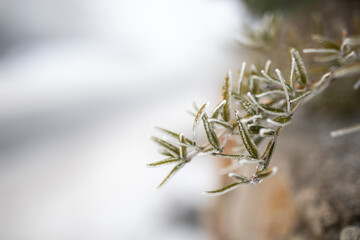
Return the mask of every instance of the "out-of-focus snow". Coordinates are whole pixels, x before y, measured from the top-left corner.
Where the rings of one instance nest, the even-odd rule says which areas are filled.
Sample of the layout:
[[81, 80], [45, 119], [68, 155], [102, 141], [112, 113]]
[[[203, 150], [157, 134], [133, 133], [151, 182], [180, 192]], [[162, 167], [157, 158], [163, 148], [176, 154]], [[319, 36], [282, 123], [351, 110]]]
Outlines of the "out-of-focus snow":
[[16, 6], [11, 0], [0, 2], [1, 25], [4, 43], [0, 57], [0, 189], [0, 238], [26, 240], [137, 239], [210, 239], [196, 219], [207, 200], [200, 192], [216, 186], [213, 176], [216, 171], [208, 159], [199, 159], [184, 168], [161, 191], [155, 188], [171, 168], [167, 167], [152, 169], [144, 167], [147, 162], [161, 160], [148, 136], [154, 132], [150, 126], [157, 125], [176, 130], [183, 130], [186, 135], [191, 136], [192, 118], [185, 113], [194, 98], [201, 103], [209, 100], [218, 101], [214, 96], [230, 66], [235, 66], [231, 45], [237, 29], [240, 14], [238, 3], [234, 1], [187, 0], [183, 1], [156, 0], [116, 1], [104, 0], [50, 1], [30, 0]]

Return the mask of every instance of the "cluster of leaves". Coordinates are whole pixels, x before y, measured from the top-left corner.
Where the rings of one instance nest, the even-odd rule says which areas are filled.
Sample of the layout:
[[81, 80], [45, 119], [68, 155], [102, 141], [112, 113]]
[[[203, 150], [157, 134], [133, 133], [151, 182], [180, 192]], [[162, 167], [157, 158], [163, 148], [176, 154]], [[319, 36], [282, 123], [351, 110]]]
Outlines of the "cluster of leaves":
[[[181, 133], [177, 133], [161, 128], [157, 128], [163, 133], [167, 135], [167, 139], [152, 137], [155, 142], [161, 146], [160, 152], [167, 158], [147, 165], [151, 167], [160, 166], [168, 164], [176, 164], [164, 180], [160, 183], [159, 187], [165, 184], [171, 177], [196, 156], [209, 155], [233, 160], [235, 164], [228, 175], [235, 182], [217, 190], [204, 192], [210, 195], [216, 195], [225, 193], [235, 189], [243, 184], [256, 184], [275, 173], [277, 167], [269, 167], [275, 149], [278, 137], [282, 128], [290, 124], [294, 113], [301, 103], [322, 91], [332, 80], [353, 76], [360, 76], [360, 37], [346, 37], [342, 39], [342, 43], [338, 44], [324, 36], [314, 35], [312, 39], [322, 47], [314, 49], [305, 49], [303, 53], [314, 53], [321, 56], [314, 59], [316, 61], [329, 64], [320, 78], [310, 80], [303, 60], [298, 50], [290, 48], [290, 68], [289, 75], [286, 79], [279, 69], [271, 70], [271, 60], [267, 61], [261, 70], [252, 64], [248, 67], [243, 62], [237, 81], [233, 81], [231, 72], [227, 73], [222, 89], [222, 99], [212, 110], [208, 111], [209, 103], [205, 103], [199, 108], [194, 104], [195, 111], [191, 137], [187, 138]], [[249, 35], [255, 39], [262, 39], [263, 43], [267, 42], [274, 37], [274, 32], [278, 31], [278, 21], [271, 18], [265, 22], [269, 24], [260, 33]], [[250, 176], [246, 176], [233, 172], [243, 164], [256, 164], [256, 171]], [[201, 123], [206, 134], [207, 141], [201, 144], [197, 139], [198, 130]], [[230, 153], [225, 153], [224, 149], [229, 140], [235, 142], [239, 140], [240, 148], [233, 148]], [[265, 141], [266, 149], [261, 153], [259, 147]]]

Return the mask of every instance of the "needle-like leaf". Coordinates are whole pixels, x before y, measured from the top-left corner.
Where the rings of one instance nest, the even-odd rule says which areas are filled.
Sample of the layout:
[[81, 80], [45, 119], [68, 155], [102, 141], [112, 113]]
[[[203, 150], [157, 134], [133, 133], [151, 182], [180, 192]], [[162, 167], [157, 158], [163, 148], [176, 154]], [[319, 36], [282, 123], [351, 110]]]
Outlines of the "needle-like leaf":
[[237, 92], [240, 96], [241, 94], [242, 82], [243, 80], [246, 66], [246, 62], [243, 62], [242, 65], [239, 77], [238, 84], [238, 90]]
[[295, 102], [306, 97], [312, 93], [312, 91], [310, 90], [296, 94], [292, 99], [291, 97], [290, 101], [291, 103]]
[[196, 145], [196, 139], [197, 127], [199, 122], [202, 118], [205, 113], [205, 110], [208, 104], [209, 103], [205, 103], [199, 110], [195, 117], [193, 125], [193, 130], [192, 128], [193, 136], [193, 141]]
[[296, 49], [292, 48], [290, 51], [291, 55], [295, 58], [295, 61], [300, 78], [301, 79], [298, 79], [302, 85], [306, 85], [308, 81], [307, 78], [307, 74], [305, 66], [299, 53]]
[[[172, 131], [159, 127], [156, 126], [155, 128], [164, 133], [172, 137], [177, 138], [179, 137], [179, 133], [176, 133]], [[195, 145], [194, 144], [191, 140], [184, 137], [185, 141], [191, 145]]]
[[271, 90], [262, 92], [255, 95], [258, 98], [264, 97], [266, 96], [280, 94], [284, 95], [284, 91], [283, 91], [279, 89], [275, 90]]
[[226, 122], [222, 120], [214, 118], [209, 118], [208, 121], [210, 123], [216, 123], [223, 126], [228, 128], [232, 128], [234, 126], [228, 122]]
[[237, 188], [241, 184], [243, 183], [239, 182], [235, 182], [237, 183], [233, 183], [226, 186], [222, 188], [216, 190], [203, 192], [204, 195], [212, 196], [216, 196], [224, 194], [233, 190]]
[[271, 119], [269, 117], [266, 121], [276, 126], [285, 126], [289, 124], [290, 124], [291, 120], [291, 117], [287, 116], [280, 116], [274, 119]]
[[203, 117], [202, 117], [204, 125], [204, 128], [208, 139], [210, 144], [215, 148], [218, 150], [222, 150], [220, 148], [220, 143], [218, 138], [213, 128], [211, 123], [209, 123], [208, 118], [206, 114], [205, 113]]
[[183, 160], [179, 158], [167, 158], [167, 159], [156, 162], [150, 163], [146, 165], [149, 167], [155, 167], [164, 165], [174, 163], [181, 161]]
[[236, 94], [233, 94], [233, 97], [238, 100], [239, 100], [241, 105], [244, 109], [247, 112], [251, 115], [256, 115], [257, 113], [257, 107], [253, 104], [248, 101], [244, 98], [243, 97]]
[[244, 183], [248, 183], [249, 181], [249, 179], [245, 176], [239, 174], [233, 173], [229, 173], [228, 176], [234, 178], [239, 181]]
[[153, 137], [155, 136], [151, 137], [152, 140], [161, 146], [165, 148], [169, 151], [177, 156], [179, 156], [180, 155], [178, 147], [173, 145], [173, 144], [170, 143], [157, 137]]
[[261, 157], [265, 162], [264, 164], [264, 168], [262, 169], [267, 169], [270, 163], [272, 156], [274, 152], [277, 140], [277, 139], [275, 136], [274, 138], [270, 140], [268, 144], [266, 149]]
[[275, 69], [275, 71], [278, 77], [279, 78], [283, 88], [286, 99], [286, 111], [289, 112], [290, 110], [290, 99], [287, 89], [284, 77], [282, 75], [280, 70], [279, 69]]
[[236, 119], [238, 123], [240, 134], [240, 135], [247, 150], [251, 157], [257, 159], [259, 158], [259, 152], [256, 146], [256, 145], [250, 135], [246, 125], [242, 123], [238, 111], [236, 111], [235, 116], [236, 114]]
[[224, 121], [230, 121], [231, 115], [230, 106], [231, 108], [231, 96], [232, 80], [231, 71], [229, 71], [225, 79], [225, 81], [223, 87], [223, 98], [226, 102], [223, 108], [222, 115]]
[[158, 188], [162, 187], [172, 176], [176, 173], [187, 163], [183, 162], [180, 162], [182, 163], [177, 164], [170, 172], [163, 181], [159, 184]]
[[217, 118], [222, 109], [226, 103], [226, 100], [224, 100], [222, 101], [215, 106], [217, 107], [215, 107], [211, 116], [211, 118]]
[[181, 134], [180, 132], [179, 137], [179, 142], [183, 144], [179, 145], [179, 148], [180, 158], [185, 160], [187, 156], [186, 148], [187, 147], [183, 145], [185, 144], [185, 139], [182, 132]]
[[318, 43], [324, 47], [326, 48], [330, 48], [340, 50], [340, 46], [338, 44], [326, 37], [321, 35], [314, 34], [313, 36], [312, 34], [312, 40]]
[[263, 179], [269, 177], [273, 175], [277, 172], [277, 168], [276, 167], [272, 167], [272, 168], [265, 169], [256, 173], [257, 177], [260, 177], [258, 178]]
[[248, 156], [242, 154], [238, 155], [234, 154], [226, 154], [218, 153], [214, 153], [211, 155], [216, 156], [226, 159], [235, 159], [239, 160], [244, 158]]
[[259, 103], [255, 98], [250, 92], [248, 92], [248, 96], [251, 101], [258, 107], [263, 111], [270, 114], [275, 115], [282, 116], [287, 114], [284, 110], [270, 107], [264, 105]]

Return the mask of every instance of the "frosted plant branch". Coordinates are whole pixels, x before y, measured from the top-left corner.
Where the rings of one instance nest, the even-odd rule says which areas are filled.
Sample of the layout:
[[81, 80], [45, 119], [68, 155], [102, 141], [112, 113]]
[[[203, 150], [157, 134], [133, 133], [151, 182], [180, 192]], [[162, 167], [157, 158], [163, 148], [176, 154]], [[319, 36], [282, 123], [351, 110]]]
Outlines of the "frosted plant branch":
[[[250, 184], [255, 185], [276, 173], [277, 167], [270, 167], [273, 154], [275, 150], [280, 132], [283, 128], [291, 123], [294, 114], [300, 105], [314, 96], [321, 93], [333, 81], [345, 78], [360, 78], [360, 37], [346, 37], [342, 43], [338, 44], [324, 36], [312, 35], [313, 40], [320, 45], [320, 48], [304, 49], [303, 53], [320, 55], [320, 58], [314, 57], [314, 61], [320, 61], [328, 64], [321, 77], [311, 76], [298, 50], [291, 48], [289, 62], [290, 67], [288, 80], [277, 67], [273, 73], [270, 68], [271, 60], [266, 61], [263, 68], [259, 70], [252, 64], [247, 68], [246, 62], [242, 63], [237, 82], [233, 82], [233, 74], [229, 71], [226, 76], [222, 87], [221, 98], [212, 110], [208, 111], [210, 103], [203, 104], [199, 109], [194, 102], [194, 120], [192, 128], [192, 135], [189, 139], [182, 133], [173, 132], [162, 128], [157, 129], [167, 135], [167, 139], [151, 137], [161, 148], [160, 153], [164, 155], [165, 159], [160, 161], [148, 164], [149, 167], [156, 167], [164, 165], [175, 164], [174, 167], [160, 184], [159, 187], [163, 186], [166, 182], [182, 168], [197, 157], [210, 155], [220, 159], [231, 159], [233, 164], [222, 171], [231, 171], [228, 175], [234, 182], [217, 190], [204, 192], [208, 195], [217, 195], [226, 193], [235, 189], [244, 184]], [[252, 36], [257, 44], [265, 44], [267, 49], [276, 39], [279, 28], [279, 21], [274, 18], [266, 18], [267, 28], [262, 28], [261, 32]], [[340, 136], [360, 130], [360, 124], [354, 126], [331, 132], [332, 137]], [[245, 176], [236, 172], [244, 164], [251, 164], [256, 168], [251, 176]], [[197, 137], [200, 127], [205, 131], [206, 139], [204, 143], [200, 143]], [[240, 142], [239, 146], [227, 148], [228, 144], [232, 144]], [[265, 150], [260, 153], [260, 146], [263, 142], [266, 146]], [[261, 38], [265, 35], [270, 36], [266, 41]], [[360, 85], [359, 81], [354, 85], [355, 89]], [[336, 65], [330, 64], [336, 60]]]

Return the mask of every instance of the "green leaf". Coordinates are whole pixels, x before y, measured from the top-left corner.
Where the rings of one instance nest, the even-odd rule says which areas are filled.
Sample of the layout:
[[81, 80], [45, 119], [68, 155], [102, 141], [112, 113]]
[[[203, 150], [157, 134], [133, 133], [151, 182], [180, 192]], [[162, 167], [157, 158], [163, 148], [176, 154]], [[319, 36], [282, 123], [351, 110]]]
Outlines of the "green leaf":
[[258, 178], [263, 179], [269, 177], [273, 175], [277, 172], [277, 168], [276, 167], [272, 167], [272, 168], [265, 169], [256, 173], [257, 177], [260, 177]]
[[289, 116], [280, 116], [274, 119], [267, 119], [267, 123], [268, 122], [276, 126], [285, 126], [291, 123], [291, 117]]
[[264, 70], [266, 74], [267, 73], [268, 74], [270, 70], [271, 60], [268, 59], [265, 64]]
[[213, 118], [209, 118], [208, 121], [210, 123], [216, 123], [228, 128], [232, 128], [234, 126], [228, 122], [223, 121], [218, 119]]
[[179, 157], [175, 154], [171, 152], [167, 149], [158, 149], [158, 152], [163, 155], [166, 156], [174, 158], [175, 158]]
[[299, 78], [301, 84], [305, 86], [306, 85], [308, 80], [307, 79], [307, 74], [305, 66], [299, 53], [296, 49], [292, 48], [290, 51], [291, 55], [294, 57], [296, 65], [295, 71], [298, 71], [298, 76], [299, 74], [300, 80]]
[[231, 115], [230, 109], [231, 101], [231, 91], [232, 83], [231, 76], [231, 72], [229, 71], [225, 79], [225, 81], [223, 87], [223, 99], [227, 101], [226, 102], [223, 108], [222, 115], [224, 121], [230, 121]]
[[237, 95], [238, 94], [233, 93], [233, 97], [238, 100], [239, 100], [244, 110], [250, 114], [250, 115], [254, 115], [257, 114], [257, 107], [251, 103], [241, 96]]
[[210, 144], [215, 148], [218, 150], [222, 150], [220, 148], [220, 143], [218, 138], [213, 128], [211, 123], [208, 122], [208, 119], [206, 114], [204, 114], [203, 118], [204, 128], [208, 139]]
[[275, 131], [273, 129], [269, 128], [262, 128], [261, 130], [260, 128], [259, 135], [262, 137], [268, 137], [273, 136], [275, 135]]
[[283, 89], [286, 99], [286, 112], [289, 112], [290, 110], [290, 99], [287, 89], [284, 77], [282, 75], [281, 71], [279, 69], [275, 69], [275, 71], [278, 77], [279, 78], [282, 85]]
[[250, 92], [248, 92], [248, 96], [253, 103], [263, 111], [270, 114], [275, 115], [282, 116], [287, 114], [284, 110], [270, 107], [267, 106], [259, 103], [255, 98]]
[[178, 147], [177, 147], [170, 143], [157, 137], [153, 137], [155, 136], [151, 137], [152, 140], [161, 146], [165, 148], [169, 151], [177, 156], [179, 156], [180, 155]]
[[215, 106], [217, 107], [215, 107], [211, 116], [211, 118], [217, 118], [222, 109], [226, 103], [226, 100], [224, 100], [222, 101]]
[[[176, 133], [166, 129], [159, 127], [155, 127], [155, 128], [168, 135], [172, 137], [177, 138], [179, 137], [179, 133]], [[189, 139], [188, 139], [184, 137], [185, 141], [191, 145], [194, 145], [194, 142]]]
[[221, 195], [236, 189], [240, 184], [244, 184], [240, 182], [236, 182], [236, 183], [231, 184], [219, 189], [211, 191], [207, 191], [202, 194], [206, 195], [213, 196]]
[[233, 154], [228, 154], [216, 153], [212, 153], [213, 156], [222, 157], [220, 158], [229, 159], [238, 159], [236, 160], [242, 159], [248, 156], [244, 155], [241, 154], [239, 155]]
[[238, 90], [237, 92], [240, 96], [241, 94], [242, 82], [243, 80], [246, 66], [246, 62], [243, 62], [242, 65], [239, 77], [238, 84]]
[[264, 127], [256, 125], [251, 125], [253, 126], [249, 126], [249, 129], [250, 133], [254, 135], [259, 134], [260, 131], [263, 127], [264, 129]]
[[246, 125], [243, 124], [239, 115], [238, 111], [236, 111], [236, 119], [238, 123], [240, 134], [241, 137], [243, 141], [245, 147], [252, 158], [258, 159], [259, 157], [259, 152], [253, 140], [250, 135]]
[[167, 159], [156, 162], [150, 163], [146, 165], [149, 167], [155, 167], [164, 165], [173, 163], [177, 162], [182, 161], [182, 159], [176, 158], [167, 158]]
[[321, 35], [314, 34], [313, 36], [312, 34], [312, 40], [318, 43], [324, 47], [326, 48], [330, 48], [340, 50], [340, 46], [338, 44], [326, 37]]
[[271, 140], [270, 140], [268, 144], [266, 149], [261, 157], [265, 162], [264, 165], [264, 169], [267, 169], [270, 163], [272, 156], [274, 152], [277, 140], [277, 138], [275, 137]]
[[[179, 151], [181, 160], [182, 159], [186, 159], [187, 155], [186, 157], [187, 153], [186, 150], [186, 146], [182, 145], [179, 145]], [[185, 139], [182, 132], [181, 134], [180, 132], [179, 137], [179, 142], [183, 144], [185, 144]]]
[[310, 90], [296, 94], [292, 99], [291, 97], [290, 102], [292, 103], [304, 98], [312, 93], [312, 91]]
[[229, 173], [228, 176], [234, 178], [239, 181], [243, 183], [248, 183], [249, 181], [249, 179], [245, 176], [239, 174], [233, 173]]
[[182, 163], [177, 164], [170, 172], [163, 181], [159, 184], [158, 188], [162, 187], [172, 176], [176, 173], [187, 163], [183, 162], [180, 162]]
[[279, 94], [284, 95], [284, 91], [280, 90], [281, 89], [277, 89], [275, 90], [271, 90], [262, 92], [255, 95], [257, 98], [266, 97], [264, 96]]
[[206, 105], [207, 107], [208, 103], [205, 103], [199, 110], [195, 117], [193, 125], [193, 130], [192, 128], [193, 134], [193, 141], [196, 145], [196, 133], [198, 124], [200, 120], [205, 113]]
[[290, 86], [293, 90], [295, 84], [294, 77], [296, 65], [296, 63], [295, 59], [292, 55], [291, 57], [291, 68], [289, 80], [290, 82]]

